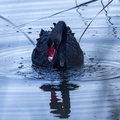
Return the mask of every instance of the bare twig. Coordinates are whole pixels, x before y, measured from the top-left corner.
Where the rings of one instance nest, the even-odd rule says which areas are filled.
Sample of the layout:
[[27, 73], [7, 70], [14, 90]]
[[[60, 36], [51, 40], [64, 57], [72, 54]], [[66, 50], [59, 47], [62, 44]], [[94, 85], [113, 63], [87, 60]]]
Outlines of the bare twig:
[[35, 45], [35, 44], [29, 36], [19, 28], [12, 22], [6, 18], [0, 15], [0, 18], [4, 20], [9, 23], [15, 27], [17, 27], [18, 30], [22, 32], [27, 39], [34, 45]]
[[86, 31], [94, 20], [106, 7], [114, 0], [111, 0], [110, 2], [101, 9], [102, 10], [98, 12], [98, 13], [91, 21], [87, 26], [80, 37], [79, 41], [80, 43], [81, 38], [82, 38]]
[[30, 23], [44, 19], [46, 19], [54, 16], [60, 14], [64, 12], [66, 12], [79, 7], [82, 6], [87, 5], [85, 4], [89, 4], [93, 2], [97, 1], [99, 0], [92, 0], [78, 5], [77, 5], [74, 7], [64, 10], [61, 11], [48, 16], [43, 17], [36, 20], [25, 23], [17, 26], [15, 27], [22, 27]]

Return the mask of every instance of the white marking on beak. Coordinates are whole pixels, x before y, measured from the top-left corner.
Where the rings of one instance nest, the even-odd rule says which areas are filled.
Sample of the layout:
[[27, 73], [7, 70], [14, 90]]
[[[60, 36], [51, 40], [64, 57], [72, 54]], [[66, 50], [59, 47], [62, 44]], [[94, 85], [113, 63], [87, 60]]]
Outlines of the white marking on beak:
[[48, 60], [50, 63], [53, 59], [54, 58], [49, 56], [48, 59]]

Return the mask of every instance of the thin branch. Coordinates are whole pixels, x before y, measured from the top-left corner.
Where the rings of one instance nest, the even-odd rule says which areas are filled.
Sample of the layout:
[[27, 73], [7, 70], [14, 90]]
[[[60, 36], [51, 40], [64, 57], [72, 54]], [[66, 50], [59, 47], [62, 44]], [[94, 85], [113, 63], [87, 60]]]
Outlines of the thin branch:
[[64, 10], [61, 11], [48, 16], [43, 17], [36, 20], [25, 23], [17, 26], [15, 27], [22, 27], [30, 23], [44, 19], [45, 19], [55, 16], [64, 12], [66, 12], [79, 7], [82, 6], [87, 5], [85, 4], [89, 4], [93, 2], [97, 1], [99, 0], [92, 0], [78, 5], [77, 5], [74, 7]]
[[79, 40], [80, 43], [81, 38], [82, 38], [86, 31], [94, 20], [106, 7], [114, 0], [111, 0], [108, 4], [103, 7], [101, 11], [99, 11], [99, 12], [91, 21], [83, 32]]
[[29, 36], [19, 28], [12, 22], [6, 18], [0, 15], [0, 18], [9, 23], [15, 27], [24, 34], [25, 38], [26, 37], [34, 46], [35, 44]]

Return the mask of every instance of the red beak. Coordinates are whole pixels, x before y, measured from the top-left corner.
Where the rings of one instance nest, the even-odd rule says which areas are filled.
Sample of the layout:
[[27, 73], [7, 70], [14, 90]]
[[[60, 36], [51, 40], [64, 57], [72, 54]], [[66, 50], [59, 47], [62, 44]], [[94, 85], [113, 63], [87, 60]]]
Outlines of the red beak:
[[50, 63], [53, 59], [55, 54], [55, 49], [53, 47], [54, 43], [53, 43], [48, 50], [49, 54], [48, 52], [48, 60]]

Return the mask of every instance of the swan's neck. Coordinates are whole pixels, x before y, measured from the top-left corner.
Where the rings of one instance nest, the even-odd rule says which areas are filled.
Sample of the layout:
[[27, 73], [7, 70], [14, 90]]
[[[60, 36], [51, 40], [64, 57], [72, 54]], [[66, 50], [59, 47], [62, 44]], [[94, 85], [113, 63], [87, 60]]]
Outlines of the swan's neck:
[[60, 64], [61, 68], [62, 67], [66, 66], [66, 48], [67, 34], [67, 28], [65, 22], [59, 21], [61, 22], [58, 22], [57, 26], [54, 27], [58, 30], [58, 33], [61, 37], [61, 41], [59, 45], [59, 50]]
[[55, 27], [52, 31], [50, 35], [50, 36], [52, 39], [56, 48], [55, 48], [57, 51], [57, 53], [59, 57], [60, 66], [62, 67], [66, 66], [66, 49], [67, 35], [67, 28], [65, 22], [61, 21], [59, 21], [55, 26]]
[[57, 38], [55, 39], [57, 39], [59, 43], [66, 43], [67, 35], [67, 28], [65, 22], [61, 21], [60, 21], [54, 26], [56, 27], [52, 30], [51, 34], [52, 36], [56, 36]]
[[65, 22], [61, 21], [59, 21], [55, 26], [53, 30], [52, 30], [50, 35], [49, 38], [49, 42], [54, 43], [54, 48], [56, 49], [59, 62], [61, 67], [67, 66], [66, 65], [66, 49], [67, 35], [67, 28]]

